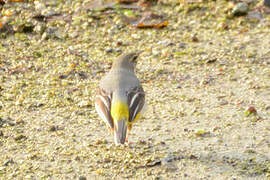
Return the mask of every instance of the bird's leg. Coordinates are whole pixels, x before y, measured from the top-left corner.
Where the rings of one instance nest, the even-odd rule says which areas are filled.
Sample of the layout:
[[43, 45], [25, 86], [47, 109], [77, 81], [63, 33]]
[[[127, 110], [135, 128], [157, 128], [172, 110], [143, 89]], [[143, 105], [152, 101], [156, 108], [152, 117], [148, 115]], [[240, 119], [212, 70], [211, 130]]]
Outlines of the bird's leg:
[[126, 137], [125, 141], [128, 145], [129, 144], [128, 135], [128, 131]]
[[131, 130], [131, 125], [128, 125], [127, 133], [125, 142], [128, 144], [132, 144], [131, 143], [128, 139], [129, 134]]

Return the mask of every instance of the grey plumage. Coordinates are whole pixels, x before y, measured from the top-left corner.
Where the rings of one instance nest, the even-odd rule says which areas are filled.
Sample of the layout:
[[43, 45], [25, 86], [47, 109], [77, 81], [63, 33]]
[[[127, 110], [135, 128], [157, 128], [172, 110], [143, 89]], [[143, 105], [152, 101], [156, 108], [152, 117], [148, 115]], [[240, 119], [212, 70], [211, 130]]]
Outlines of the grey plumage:
[[[99, 90], [97, 94], [95, 106], [98, 113], [103, 120], [104, 120], [108, 127], [114, 131], [115, 141], [116, 144], [121, 143], [123, 144], [126, 138], [127, 131], [131, 130], [131, 125], [129, 128], [129, 123], [133, 122], [139, 112], [143, 109], [145, 102], [145, 95], [142, 87], [139, 80], [136, 76], [134, 71], [136, 60], [140, 52], [138, 53], [131, 53], [121, 56], [118, 60], [114, 61], [111, 69], [101, 80], [99, 86]], [[112, 104], [117, 101], [125, 103], [128, 107], [129, 115], [127, 122], [120, 120], [114, 120], [111, 113]]]

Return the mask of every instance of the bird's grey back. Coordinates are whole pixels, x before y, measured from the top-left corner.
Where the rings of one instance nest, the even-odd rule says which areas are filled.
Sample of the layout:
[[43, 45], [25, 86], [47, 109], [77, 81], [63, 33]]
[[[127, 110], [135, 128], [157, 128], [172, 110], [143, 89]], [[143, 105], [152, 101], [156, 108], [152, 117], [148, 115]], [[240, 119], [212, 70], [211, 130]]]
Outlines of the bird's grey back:
[[[132, 88], [137, 87], [141, 87], [140, 81], [139, 80], [136, 76], [134, 72], [132, 72], [121, 69], [121, 73], [120, 73], [116, 71], [112, 71], [108, 72], [108, 74], [104, 76], [100, 82], [100, 87], [109, 91], [108, 94], [117, 90], [126, 91]], [[120, 86], [121, 88], [121, 89], [119, 88]]]

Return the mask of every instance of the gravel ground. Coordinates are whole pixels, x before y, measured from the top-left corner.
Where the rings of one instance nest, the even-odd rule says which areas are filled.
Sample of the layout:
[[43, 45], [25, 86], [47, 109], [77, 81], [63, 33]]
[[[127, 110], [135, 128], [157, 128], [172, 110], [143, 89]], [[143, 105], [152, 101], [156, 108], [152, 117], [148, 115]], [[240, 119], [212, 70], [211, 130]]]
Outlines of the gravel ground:
[[[169, 179], [216, 179], [220, 180], [235, 179], [255, 179], [266, 180], [270, 178], [270, 23], [269, 10], [256, 1], [249, 1], [248, 14], [238, 17], [232, 15], [234, 6], [231, 1], [204, 1], [184, 4], [180, 1], [160, 1], [155, 5], [140, 9], [124, 9], [113, 6], [106, 10], [91, 1], [50, 1], [7, 3], [2, 7], [1, 18], [5, 17], [6, 21], [0, 31], [0, 179], [154, 179], [158, 180]], [[138, 61], [137, 72], [145, 90], [148, 107], [144, 117], [135, 124], [130, 136], [131, 145], [115, 146], [111, 135], [95, 112], [93, 102], [99, 80], [110, 68], [113, 61], [123, 53], [138, 50], [144, 50]], [[123, 20], [123, 15], [134, 17], [147, 10], [163, 16], [168, 23], [161, 29], [155, 27], [143, 29], [133, 27]]]

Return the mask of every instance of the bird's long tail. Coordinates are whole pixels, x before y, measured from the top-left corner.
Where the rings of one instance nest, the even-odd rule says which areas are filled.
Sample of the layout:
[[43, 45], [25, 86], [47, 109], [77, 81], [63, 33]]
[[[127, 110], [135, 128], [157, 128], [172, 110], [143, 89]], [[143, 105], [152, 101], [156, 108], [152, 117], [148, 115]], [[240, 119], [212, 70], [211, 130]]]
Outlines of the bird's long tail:
[[122, 119], [120, 120], [115, 123], [114, 130], [114, 140], [116, 145], [120, 144], [124, 144], [126, 139], [127, 131], [127, 121], [126, 119]]

